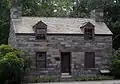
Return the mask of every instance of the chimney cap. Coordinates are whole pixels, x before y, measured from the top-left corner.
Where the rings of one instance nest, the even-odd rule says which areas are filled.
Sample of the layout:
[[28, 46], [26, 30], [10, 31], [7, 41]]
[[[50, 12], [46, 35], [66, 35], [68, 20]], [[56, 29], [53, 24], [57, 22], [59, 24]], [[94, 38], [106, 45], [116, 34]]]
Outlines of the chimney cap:
[[13, 0], [12, 6], [11, 9], [11, 19], [20, 19], [22, 15], [22, 0]]

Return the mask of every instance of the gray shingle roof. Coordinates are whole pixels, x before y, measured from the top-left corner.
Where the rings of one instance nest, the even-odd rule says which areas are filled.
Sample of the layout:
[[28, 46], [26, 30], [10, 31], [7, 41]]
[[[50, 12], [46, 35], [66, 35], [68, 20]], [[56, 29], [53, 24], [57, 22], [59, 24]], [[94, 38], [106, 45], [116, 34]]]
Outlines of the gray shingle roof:
[[83, 34], [83, 33], [80, 28], [85, 22], [91, 22], [94, 26], [95, 24], [95, 34], [112, 34], [112, 33], [109, 29], [104, 22], [96, 22], [92, 19], [84, 18], [62, 18], [48, 17], [49, 18], [43, 17], [23, 17], [20, 19], [15, 19], [13, 20], [13, 24], [15, 31], [15, 33], [34, 33], [33, 29], [32, 27], [37, 23], [40, 21], [41, 21], [47, 24], [47, 33], [53, 33], [51, 34], [55, 33], [62, 34], [60, 33], [65, 34]]

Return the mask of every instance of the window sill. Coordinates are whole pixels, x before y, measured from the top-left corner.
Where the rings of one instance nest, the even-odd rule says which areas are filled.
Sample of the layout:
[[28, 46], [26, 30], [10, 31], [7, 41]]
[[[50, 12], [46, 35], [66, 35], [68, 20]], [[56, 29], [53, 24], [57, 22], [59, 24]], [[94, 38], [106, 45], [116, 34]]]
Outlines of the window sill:
[[39, 39], [41, 40], [35, 40], [35, 42], [47, 42], [47, 40], [43, 40]]
[[95, 41], [95, 39], [83, 39], [86, 41]]
[[36, 68], [36, 70], [47, 70], [47, 68]]

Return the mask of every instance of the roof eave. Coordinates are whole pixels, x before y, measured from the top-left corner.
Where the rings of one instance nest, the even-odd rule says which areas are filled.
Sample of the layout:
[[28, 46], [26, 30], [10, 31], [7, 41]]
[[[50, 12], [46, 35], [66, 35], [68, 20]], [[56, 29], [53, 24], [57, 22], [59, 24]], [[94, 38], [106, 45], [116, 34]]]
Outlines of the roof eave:
[[[85, 34], [72, 33], [47, 33], [47, 35], [83, 35]], [[17, 35], [35, 35], [35, 33], [14, 33]], [[95, 34], [95, 36], [113, 36], [113, 34]]]

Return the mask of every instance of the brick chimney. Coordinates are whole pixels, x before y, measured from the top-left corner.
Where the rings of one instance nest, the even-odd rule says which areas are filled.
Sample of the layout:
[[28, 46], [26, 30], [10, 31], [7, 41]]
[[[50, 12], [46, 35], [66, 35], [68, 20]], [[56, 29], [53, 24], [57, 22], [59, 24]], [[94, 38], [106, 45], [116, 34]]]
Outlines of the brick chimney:
[[22, 0], [13, 0], [12, 6], [11, 9], [11, 19], [20, 19], [22, 15]]
[[103, 14], [104, 16], [103, 11], [102, 9], [94, 9], [96, 10], [92, 10], [90, 14], [90, 18], [94, 19], [96, 22], [103, 22], [104, 21], [103, 18]]

